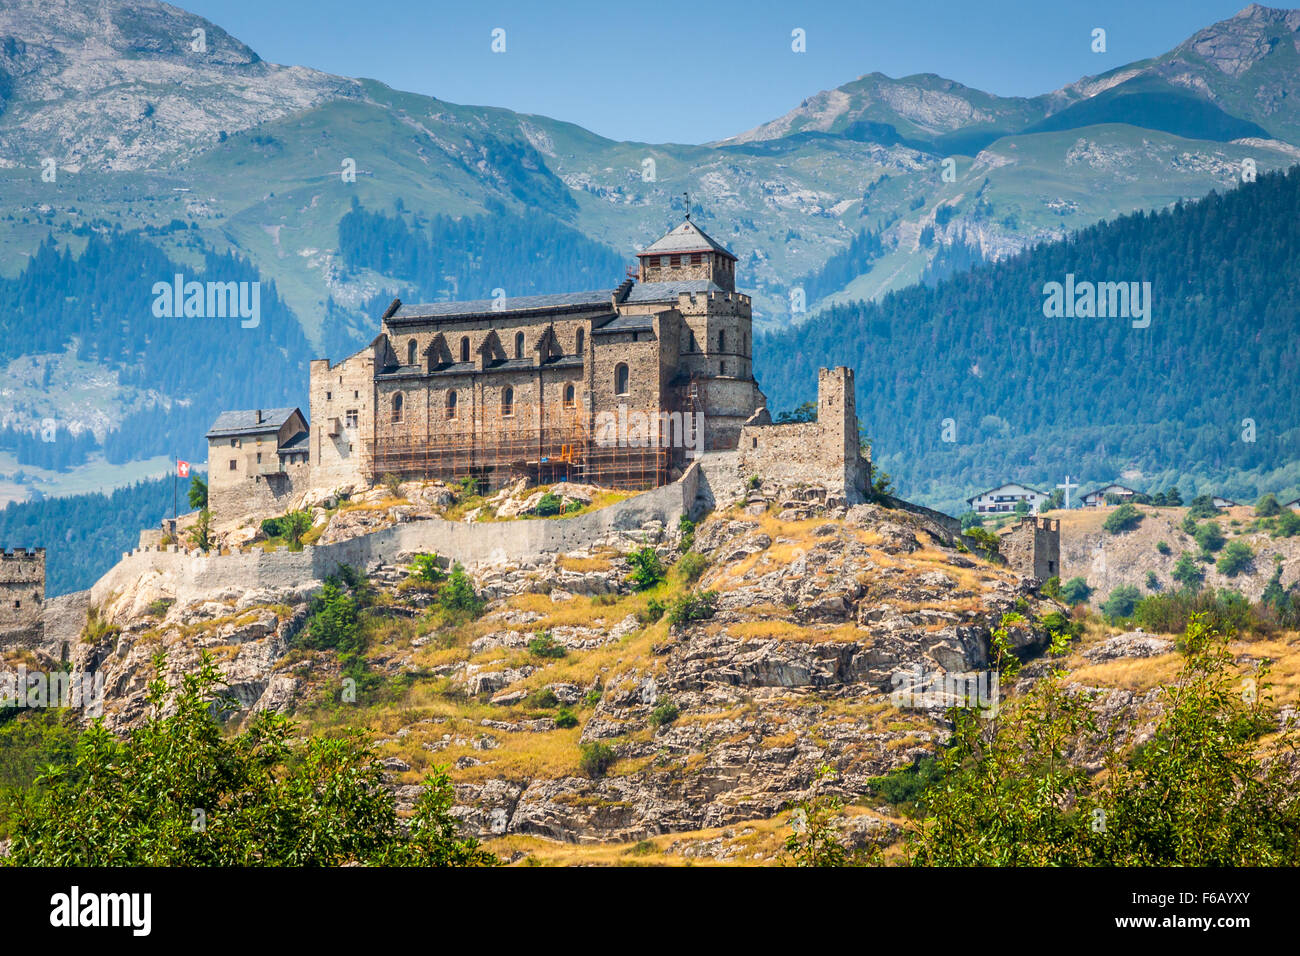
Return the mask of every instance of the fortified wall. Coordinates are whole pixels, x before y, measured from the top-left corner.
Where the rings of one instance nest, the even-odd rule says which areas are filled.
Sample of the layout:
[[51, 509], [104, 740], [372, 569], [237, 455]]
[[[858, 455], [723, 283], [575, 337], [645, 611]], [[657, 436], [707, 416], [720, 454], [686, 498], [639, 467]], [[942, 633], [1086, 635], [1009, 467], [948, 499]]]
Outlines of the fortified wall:
[[852, 369], [845, 367], [819, 370], [817, 421], [791, 424], [750, 423], [741, 428], [738, 448], [740, 477], [744, 480], [756, 476], [783, 489], [800, 490], [818, 485], [826, 490], [827, 505], [839, 500], [848, 505], [864, 503], [870, 483], [871, 465], [869, 458], [861, 454]]

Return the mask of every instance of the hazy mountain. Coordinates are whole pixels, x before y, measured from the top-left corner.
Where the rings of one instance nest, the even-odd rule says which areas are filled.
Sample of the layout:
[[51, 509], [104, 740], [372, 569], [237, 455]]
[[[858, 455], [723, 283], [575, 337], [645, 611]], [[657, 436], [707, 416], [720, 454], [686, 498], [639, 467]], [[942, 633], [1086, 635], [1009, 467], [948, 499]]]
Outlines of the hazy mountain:
[[[176, 447], [171, 433], [210, 413], [207, 392], [173, 395], [140, 371], [161, 360], [151, 322], [131, 314], [146, 307], [151, 274], [132, 275], [144, 292], [99, 296], [94, 264], [79, 262], [90, 236], [120, 229], [158, 250], [155, 270], [237, 268], [270, 283], [311, 350], [337, 356], [374, 333], [376, 299], [420, 288], [454, 294], [464, 276], [490, 279], [475, 248], [456, 249], [439, 276], [389, 275], [342, 254], [338, 227], [353, 206], [403, 219], [414, 236], [450, 235], [447, 217], [504, 217], [509, 235], [539, 236], [550, 222], [557, 238], [517, 250], [530, 271], [501, 278], [535, 292], [576, 273], [557, 264], [578, 255], [601, 263], [624, 260], [680, 217], [680, 194], [690, 190], [697, 220], [740, 255], [740, 283], [754, 293], [758, 325], [770, 330], [807, 317], [795, 306], [802, 288], [809, 314], [853, 299], [870, 299], [1137, 209], [1153, 209], [1239, 183], [1246, 159], [1265, 172], [1300, 159], [1298, 13], [1254, 7], [1201, 31], [1169, 53], [1033, 98], [1001, 98], [932, 74], [893, 79], [875, 72], [811, 98], [787, 115], [746, 134], [708, 145], [615, 142], [563, 121], [400, 92], [378, 83], [267, 63], [213, 22], [152, 0], [6, 0], [0, 16], [0, 280], [11, 283], [14, 329], [42, 323], [41, 361], [100, 368], [126, 391], [108, 405], [74, 390], [35, 397], [24, 391], [3, 417], [6, 427], [32, 430], [47, 415], [71, 431], [121, 432], [112, 457], [121, 458], [125, 423], [143, 433], [149, 406], [192, 409], [156, 428], [149, 446]], [[258, 329], [283, 362], [278, 390], [306, 375], [290, 329]], [[222, 339], [194, 328], [205, 380], [219, 381]], [[73, 281], [91, 298], [46, 308], [63, 281]], [[6, 483], [19, 465], [0, 452], [0, 499], [23, 494]], [[123, 349], [105, 349], [112, 321], [122, 322]], [[71, 260], [37, 252], [50, 236]], [[83, 334], [59, 324], [64, 316], [95, 325]]]

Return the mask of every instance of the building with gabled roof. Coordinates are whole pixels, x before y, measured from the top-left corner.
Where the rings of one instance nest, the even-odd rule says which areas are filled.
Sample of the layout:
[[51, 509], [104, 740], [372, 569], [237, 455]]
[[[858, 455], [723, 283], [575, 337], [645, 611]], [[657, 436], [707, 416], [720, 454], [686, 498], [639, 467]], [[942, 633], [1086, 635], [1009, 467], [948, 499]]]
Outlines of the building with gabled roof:
[[208, 506], [219, 520], [235, 517], [270, 517], [288, 510], [294, 498], [309, 485], [311, 466], [308, 421], [298, 407], [226, 411], [221, 413], [205, 435], [208, 445]]
[[753, 376], [751, 301], [735, 289], [735, 256], [688, 218], [637, 254], [637, 271], [610, 288], [558, 294], [511, 296], [505, 291], [488, 300], [407, 304], [395, 299], [380, 317], [380, 334], [364, 349], [334, 365], [324, 359], [312, 362], [310, 395], [312, 483], [320, 488], [369, 485], [386, 474], [454, 480], [473, 477], [489, 488], [523, 477], [539, 482], [569, 479], [632, 489], [667, 483], [701, 451], [735, 449], [743, 425], [766, 421], [766, 401]]
[[1046, 493], [1019, 483], [1009, 482], [976, 494], [966, 500], [971, 510], [978, 514], [1001, 514], [1014, 512], [1017, 503], [1024, 501], [1029, 508], [1030, 512], [1036, 514], [1050, 496]]
[[1083, 496], [1081, 500], [1082, 506], [1091, 508], [1102, 507], [1107, 504], [1106, 497], [1112, 495], [1120, 499], [1124, 499], [1139, 494], [1135, 490], [1115, 483], [1111, 483], [1096, 489]]

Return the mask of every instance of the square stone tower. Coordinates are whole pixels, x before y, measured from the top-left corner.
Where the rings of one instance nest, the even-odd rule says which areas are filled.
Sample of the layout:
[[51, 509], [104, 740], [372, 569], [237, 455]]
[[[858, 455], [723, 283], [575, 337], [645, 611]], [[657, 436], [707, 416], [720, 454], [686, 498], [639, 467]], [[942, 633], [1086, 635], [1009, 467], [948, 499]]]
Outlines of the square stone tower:
[[19, 644], [30, 647], [39, 644], [43, 637], [43, 620], [45, 589], [46, 556], [44, 547], [31, 550], [18, 549], [0, 552], [0, 646]]

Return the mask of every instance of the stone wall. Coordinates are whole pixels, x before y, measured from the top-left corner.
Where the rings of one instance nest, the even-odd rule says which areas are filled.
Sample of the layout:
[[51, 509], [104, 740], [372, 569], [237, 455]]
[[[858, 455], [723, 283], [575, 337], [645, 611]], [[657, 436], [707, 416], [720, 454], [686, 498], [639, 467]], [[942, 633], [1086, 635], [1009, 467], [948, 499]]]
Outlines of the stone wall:
[[33, 646], [41, 642], [45, 585], [45, 548], [29, 550], [20, 549], [0, 551], [0, 646], [20, 645]]
[[394, 563], [413, 553], [436, 553], [469, 566], [534, 560], [542, 555], [589, 548], [603, 541], [635, 533], [653, 521], [673, 529], [693, 504], [697, 491], [698, 469], [692, 468], [679, 480], [590, 513], [563, 519], [465, 523], [431, 519], [400, 524], [374, 533], [328, 545], [308, 546], [298, 553], [285, 550], [205, 556], [171, 549], [130, 551], [90, 589], [90, 603], [101, 605], [112, 595], [132, 587], [143, 575], [160, 574], [159, 586], [173, 591], [178, 601], [189, 602], [226, 588], [298, 587], [332, 573], [341, 563], [367, 569], [378, 563]]
[[756, 476], [784, 487], [821, 486], [833, 497], [843, 497], [849, 505], [863, 502], [870, 478], [870, 461], [860, 455], [852, 370], [844, 367], [819, 371], [818, 417], [816, 422], [789, 424], [746, 424], [740, 429], [738, 449], [740, 454], [739, 467], [743, 476]]

